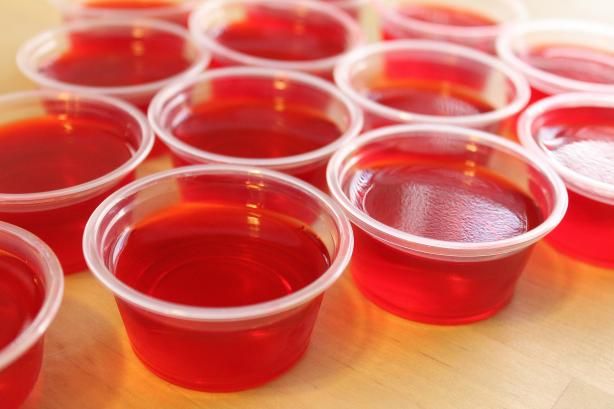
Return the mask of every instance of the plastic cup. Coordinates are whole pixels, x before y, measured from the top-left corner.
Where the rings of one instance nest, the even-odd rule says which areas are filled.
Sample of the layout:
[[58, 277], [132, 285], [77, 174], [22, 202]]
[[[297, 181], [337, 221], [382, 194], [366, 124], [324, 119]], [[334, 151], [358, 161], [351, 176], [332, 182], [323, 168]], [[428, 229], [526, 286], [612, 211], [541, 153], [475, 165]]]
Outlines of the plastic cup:
[[[614, 92], [614, 28], [597, 23], [568, 20], [536, 20], [513, 25], [504, 30], [497, 43], [498, 54], [507, 64], [521, 73], [528, 79], [532, 87], [534, 101], [549, 95], [567, 92], [583, 92], [610, 93]], [[535, 51], [542, 51], [535, 56]]]
[[85, 19], [102, 18], [108, 19], [110, 18], [125, 17], [133, 19], [144, 18], [163, 20], [186, 26], [189, 13], [201, 2], [197, 0], [88, 0], [49, 0], [61, 12], [64, 19], [68, 21]]
[[[134, 351], [144, 364], [157, 375], [180, 386], [207, 391], [231, 391], [245, 389], [264, 383], [289, 369], [306, 350], [324, 291], [338, 279], [349, 262], [353, 245], [351, 226], [339, 208], [324, 194], [302, 181], [277, 172], [233, 166], [205, 165], [173, 169], [138, 180], [113, 194], [95, 211], [87, 225], [83, 243], [85, 256], [94, 275], [114, 294]], [[126, 234], [145, 218], [158, 220], [165, 211], [183, 205], [194, 206], [244, 207], [256, 212], [272, 212], [303, 223], [323, 242], [330, 257], [330, 267], [316, 279], [298, 291], [267, 301], [239, 306], [205, 307], [164, 301], [139, 291], [118, 279], [115, 260], [120, 257]], [[242, 291], [249, 287], [240, 286], [235, 291]], [[153, 261], [143, 258], [144, 265]]]
[[540, 156], [541, 160], [553, 167], [565, 182], [569, 195], [569, 208], [562, 222], [548, 237], [548, 242], [562, 252], [590, 263], [610, 267], [614, 266], [614, 238], [611, 233], [614, 228], [614, 161], [612, 154], [614, 147], [614, 96], [601, 94], [579, 93], [571, 93], [548, 97], [530, 106], [520, 118], [518, 133], [522, 144]]
[[490, 53], [495, 53], [495, 42], [497, 37], [508, 23], [525, 20], [528, 14], [526, 7], [522, 1], [517, 0], [379, 0], [375, 2], [381, 20], [382, 34], [383, 39], [424, 39], [450, 42], [478, 49]]
[[206, 2], [192, 14], [189, 23], [191, 33], [201, 46], [212, 53], [214, 66], [244, 65], [287, 70], [296, 70], [330, 78], [335, 64], [345, 53], [363, 42], [363, 37], [360, 27], [352, 18], [333, 5], [310, 0], [214, 0]]
[[[355, 239], [355, 249], [350, 270], [359, 289], [371, 300], [382, 308], [407, 319], [436, 324], [461, 324], [488, 318], [505, 306], [513, 296], [516, 283], [529, 257], [533, 245], [556, 227], [565, 213], [567, 197], [564, 185], [555, 173], [538, 158], [512, 142], [481, 131], [438, 125], [402, 125], [371, 131], [342, 148], [331, 158], [327, 175], [332, 197], [341, 204], [353, 223]], [[408, 157], [420, 162], [435, 161], [463, 166], [465, 179], [452, 187], [459, 190], [449, 198], [461, 204], [467, 203], [463, 209], [449, 210], [457, 216], [451, 218], [446, 232], [463, 231], [470, 236], [476, 232], [467, 231], [465, 212], [484, 208], [463, 199], [477, 169], [482, 169], [532, 200], [542, 214], [541, 222], [523, 233], [493, 240], [439, 240], [428, 234], [412, 234], [395, 228], [373, 217], [363, 209], [368, 198], [362, 196], [362, 191], [369, 188], [369, 181], [388, 174], [397, 175], [394, 183], [385, 186], [388, 192], [403, 191], [404, 185], [413, 180], [395, 174], [391, 164]], [[414, 209], [406, 223], [431, 228], [428, 218], [436, 212], [437, 203], [447, 203], [438, 194], [452, 185], [433, 191], [423, 190], [422, 200], [428, 205], [422, 210]], [[411, 205], [416, 196], [407, 196], [403, 202], [405, 207]], [[494, 227], [508, 219], [495, 218]], [[392, 205], [379, 204], [385, 208], [397, 209]], [[356, 188], [356, 180], [365, 187]], [[431, 200], [432, 194], [440, 198]]]
[[[22, 313], [13, 303], [15, 300], [9, 292], [14, 290], [9, 281], [5, 281], [7, 276], [23, 282], [36, 283], [44, 294], [39, 294], [41, 299], [35, 300], [35, 293], [24, 293], [19, 302], [24, 304], [33, 302], [40, 304], [33, 320], [23, 327], [12, 341], [0, 347], [0, 400], [4, 409], [18, 409], [26, 399], [36, 383], [42, 365], [44, 336], [59, 308], [63, 292], [63, 274], [59, 262], [48, 246], [35, 236], [23, 229], [0, 221], [0, 274], [0, 292], [2, 296], [0, 314], [3, 326], [8, 325], [5, 319], [11, 319], [13, 313]], [[13, 267], [13, 271], [4, 270]]]
[[[273, 169], [299, 177], [322, 189], [326, 188], [326, 165], [331, 155], [341, 146], [357, 136], [363, 125], [362, 113], [354, 104], [331, 84], [317, 77], [298, 72], [282, 71], [263, 68], [236, 67], [213, 70], [194, 78], [187, 79], [167, 87], [154, 98], [149, 110], [149, 119], [155, 132], [170, 150], [176, 166], [191, 164], [234, 164]], [[303, 151], [305, 135], [310, 140], [323, 140], [317, 145], [309, 145], [309, 150]], [[192, 139], [186, 139], [183, 129], [193, 127], [188, 136]], [[195, 117], [200, 119], [198, 124], [186, 125]], [[202, 134], [210, 136], [210, 142], [202, 141]], [[229, 107], [220, 114], [221, 102]], [[277, 129], [280, 134], [274, 138], [270, 132]], [[192, 141], [197, 137], [199, 145]]]
[[[157, 91], [173, 81], [198, 74], [206, 68], [210, 59], [208, 54], [198, 48], [186, 30], [176, 25], [162, 21], [148, 20], [102, 19], [73, 22], [37, 35], [22, 46], [17, 55], [17, 63], [21, 71], [29, 78], [43, 88], [110, 96], [119, 98], [134, 104], [145, 112], [151, 99]], [[95, 78], [104, 78], [104, 84], [85, 83], [80, 77], [83, 73], [71, 71], [62, 73], [62, 77], [44, 70], [50, 63], [69, 57], [78, 61], [80, 56], [91, 64], [90, 68]], [[140, 73], [146, 71], [147, 65], [162, 66], [181, 54], [189, 62], [187, 67], [173, 67], [173, 73], [165, 77], [161, 74], [152, 74], [141, 82]], [[108, 70], [113, 70], [113, 76], [109, 77]]]
[[[413, 123], [428, 123], [478, 128], [514, 139], [515, 117], [526, 105], [530, 97], [530, 89], [524, 78], [490, 55], [468, 48], [447, 43], [422, 40], [396, 40], [373, 44], [357, 49], [340, 61], [335, 70], [335, 81], [341, 90], [360, 106], [365, 114], [366, 130], [392, 124]], [[402, 101], [392, 105], [381, 100], [382, 95], [392, 95]]]
[[[112, 98], [90, 95], [48, 91], [33, 91], [0, 96], [0, 129], [28, 121], [47, 120], [64, 121], [69, 128], [72, 121], [93, 121], [104, 125], [103, 131], [121, 133], [130, 149], [132, 157], [110, 172], [89, 181], [58, 189], [20, 193], [13, 191], [9, 193], [0, 191], [0, 219], [31, 231], [47, 243], [57, 255], [66, 273], [78, 272], [85, 268], [81, 247], [82, 234], [87, 220], [91, 213], [109, 193], [119, 186], [134, 178], [134, 169], [145, 159], [152, 147], [154, 137], [143, 114], [129, 104]], [[51, 167], [65, 169], [68, 180], [84, 165], [83, 157], [71, 159], [56, 152], [55, 156], [62, 157], [59, 163], [37, 162], [37, 157], [24, 157], [23, 161], [31, 161], [31, 166], [47, 173]], [[35, 180], [39, 177], [34, 171], [25, 176], [22, 172], [14, 176], [25, 180]], [[103, 154], [91, 152], [92, 166], [102, 160]], [[21, 172], [15, 169], [7, 168], [8, 164], [0, 163], [5, 172]], [[84, 138], [83, 134], [75, 134], [75, 138]], [[24, 190], [29, 186], [23, 181]], [[101, 135], [88, 136], [95, 139]]]

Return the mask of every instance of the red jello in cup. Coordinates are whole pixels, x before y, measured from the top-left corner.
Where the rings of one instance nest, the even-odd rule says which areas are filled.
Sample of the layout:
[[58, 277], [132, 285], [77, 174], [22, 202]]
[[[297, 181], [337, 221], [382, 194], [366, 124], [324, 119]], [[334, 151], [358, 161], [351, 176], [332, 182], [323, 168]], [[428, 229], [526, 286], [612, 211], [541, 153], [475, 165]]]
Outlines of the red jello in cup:
[[192, 14], [189, 23], [190, 30], [197, 42], [212, 53], [214, 66], [242, 65], [289, 70], [297, 70], [330, 78], [334, 66], [338, 59], [350, 50], [363, 42], [363, 35], [356, 21], [335, 6], [314, 0], [212, 0], [206, 2]]
[[113, 98], [49, 91], [34, 91], [0, 96], [0, 208], [0, 219], [31, 231], [47, 243], [59, 258], [66, 273], [78, 272], [86, 268], [81, 249], [83, 229], [91, 213], [110, 192], [133, 178], [135, 169], [145, 158], [151, 149], [154, 139], [144, 115], [131, 105]]
[[511, 138], [515, 137], [515, 117], [528, 102], [530, 95], [529, 85], [523, 77], [490, 55], [469, 48], [447, 43], [424, 40], [397, 40], [372, 44], [353, 51], [338, 64], [335, 70], [335, 81], [342, 91], [363, 108], [367, 129], [393, 124], [408, 123], [428, 123], [454, 125], [478, 128]]
[[135, 353], [150, 370], [164, 379], [184, 387], [213, 392], [242, 390], [267, 382], [292, 367], [306, 350], [325, 290], [337, 280], [349, 262], [353, 245], [351, 226], [339, 208], [323, 193], [298, 179], [274, 171], [226, 165], [201, 165], [174, 169], [138, 180], [112, 195], [95, 211], [88, 223], [84, 237], [84, 252], [92, 272], [115, 295], [120, 313]]
[[528, 148], [540, 155], [543, 161], [549, 163], [563, 179], [567, 187], [569, 195], [569, 205], [567, 213], [561, 223], [548, 237], [548, 242], [560, 251], [589, 263], [610, 267], [614, 266], [614, 176], [614, 96], [601, 94], [579, 93], [568, 93], [546, 98], [530, 106], [520, 118], [518, 131], [521, 142]]
[[614, 28], [597, 23], [569, 20], [537, 20], [509, 26], [498, 39], [497, 48], [499, 56], [512, 67], [523, 74], [531, 83], [533, 94], [532, 100], [536, 101], [549, 95], [570, 92], [614, 93]]
[[178, 82], [161, 91], [153, 100], [148, 113], [154, 130], [171, 152], [175, 165], [218, 163], [263, 167], [285, 172], [301, 178], [322, 189], [326, 188], [326, 165], [331, 155], [342, 145], [357, 136], [362, 128], [362, 113], [353, 103], [330, 83], [320, 78], [298, 72], [249, 67], [234, 67], [212, 70], [197, 77]]
[[528, 14], [523, 0], [377, 0], [375, 2], [381, 22], [382, 38], [387, 40], [396, 39], [424, 39], [451, 42], [481, 50], [490, 53], [495, 53], [495, 40], [506, 25], [526, 19]]
[[23, 404], [36, 383], [42, 365], [44, 336], [60, 305], [63, 291], [63, 273], [56, 256], [39, 238], [24, 230], [8, 223], [0, 222], [0, 400], [2, 409], [17, 409]]
[[22, 72], [41, 87], [76, 92], [85, 92], [117, 97], [132, 103], [144, 111], [155, 93], [172, 81], [195, 75], [203, 71], [209, 63], [209, 53], [198, 48], [185, 29], [167, 22], [151, 20], [103, 19], [75, 22], [41, 33], [22, 46], [18, 53], [17, 62]]
[[201, 0], [50, 0], [51, 3], [56, 6], [63, 16], [66, 21], [99, 18], [105, 18], [105, 19], [122, 17], [134, 19], [143, 18], [148, 18], [168, 21], [174, 23], [186, 26], [189, 14]]
[[509, 302], [534, 244], [552, 230], [563, 217], [567, 204], [566, 188], [553, 170], [530, 153], [511, 141], [477, 130], [437, 125], [401, 125], [368, 132], [338, 151], [331, 160], [328, 169], [328, 181], [332, 195], [344, 208], [354, 225], [355, 249], [350, 270], [358, 287], [372, 301], [388, 311], [411, 320], [437, 324], [462, 324], [491, 317]]

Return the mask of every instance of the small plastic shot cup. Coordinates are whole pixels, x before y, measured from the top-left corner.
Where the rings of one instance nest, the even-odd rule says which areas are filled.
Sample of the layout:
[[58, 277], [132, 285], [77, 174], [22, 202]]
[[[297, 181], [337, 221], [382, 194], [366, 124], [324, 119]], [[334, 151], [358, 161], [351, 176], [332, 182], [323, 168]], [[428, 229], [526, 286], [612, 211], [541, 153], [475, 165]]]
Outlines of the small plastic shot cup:
[[117, 18], [76, 21], [41, 33], [24, 44], [17, 53], [17, 64], [23, 73], [42, 88], [117, 97], [133, 104], [145, 111], [154, 94], [173, 81], [199, 74], [209, 65], [210, 57], [206, 51], [200, 50], [185, 28], [167, 22], [152, 20], [136, 20]]
[[[201, 165], [173, 169], [143, 178], [127, 186], [108, 198], [93, 214], [87, 226], [83, 243], [85, 255], [93, 274], [114, 294], [129, 338], [136, 354], [147, 367], [160, 377], [183, 387], [212, 392], [232, 391], [250, 388], [269, 381], [292, 367], [306, 350], [324, 293], [340, 276], [349, 262], [353, 246], [353, 238], [350, 224], [336, 204], [320, 191], [297, 179], [274, 171], [226, 165]], [[118, 278], [115, 260], [120, 257], [125, 236], [144, 219], [157, 220], [176, 206], [221, 206], [226, 208], [234, 206], [245, 207], [251, 212], [263, 212], [281, 215], [286, 220], [299, 221], [321, 240], [330, 260], [329, 268], [301, 289], [267, 301], [238, 306], [223, 303], [224, 307], [202, 307], [165, 301], [139, 291]], [[246, 283], [239, 291], [255, 291]], [[252, 234], [257, 234], [257, 224], [252, 224]], [[216, 271], [203, 271], [203, 274], [216, 274]], [[151, 262], [144, 257], [142, 263]]]
[[124, 17], [134, 19], [144, 18], [162, 20], [187, 26], [187, 21], [189, 14], [201, 0], [49, 0], [61, 13], [63, 17], [66, 21], [101, 18], [107, 19], [111, 18]]
[[521, 143], [539, 156], [544, 163], [548, 163], [559, 174], [566, 184], [569, 196], [569, 205], [568, 210], [562, 222], [547, 238], [548, 242], [561, 252], [589, 263], [612, 268], [614, 264], [614, 182], [614, 96], [601, 94], [579, 93], [569, 93], [549, 97], [537, 102], [528, 108], [520, 118], [518, 132]]
[[[153, 145], [154, 138], [145, 116], [134, 107], [118, 99], [92, 95], [40, 90], [0, 96], [0, 128], [13, 126], [17, 123], [28, 123], [32, 121], [51, 121], [65, 124], [66, 132], [70, 134], [73, 121], [100, 124], [101, 133], [94, 135], [75, 134], [75, 138], [95, 138], [106, 132], [112, 132], [121, 136], [131, 153], [129, 159], [108, 173], [86, 182], [52, 190], [32, 191], [27, 180], [33, 180], [35, 184], [41, 178], [36, 175], [18, 174], [26, 191], [20, 193], [13, 190], [9, 193], [0, 191], [0, 220], [14, 224], [34, 233], [48, 244], [59, 258], [65, 273], [79, 272], [86, 267], [82, 252], [81, 243], [84, 227], [90, 215], [106, 196], [119, 186], [133, 179], [136, 167], [145, 160]], [[73, 176], [70, 172], [77, 172], [84, 163], [84, 157], [74, 158], [55, 152], [58, 163], [34, 162], [35, 158], [25, 156], [23, 161], [32, 161], [31, 166], [35, 168], [39, 166], [40, 172], [48, 172], [50, 167], [66, 170], [66, 178], [69, 182]], [[92, 165], [101, 160], [100, 153], [91, 152]], [[19, 172], [19, 168], [8, 168], [8, 164], [0, 163], [4, 171]]]
[[[562, 220], [567, 204], [567, 197], [564, 185], [554, 171], [539, 159], [515, 143], [481, 131], [463, 128], [437, 125], [401, 125], [370, 131], [339, 150], [330, 161], [327, 177], [332, 196], [346, 211], [354, 226], [355, 246], [350, 270], [359, 289], [371, 300], [382, 308], [407, 319], [434, 324], [463, 324], [491, 317], [511, 301], [517, 281], [526, 264], [534, 244], [551, 231]], [[377, 203], [387, 217], [401, 214], [404, 223], [431, 232], [437, 207], [449, 202], [439, 194], [449, 191], [453, 216], [441, 234], [483, 237], [484, 232], [470, 231], [465, 211], [485, 212], [483, 218], [494, 218], [485, 227], [487, 233], [511, 218], [498, 219], [502, 213], [487, 213], [489, 206], [473, 205], [466, 193], [478, 169], [500, 181], [499, 189], [486, 188], [486, 194], [494, 194], [505, 186], [527, 196], [542, 215], [532, 229], [530, 223], [522, 233], [492, 240], [439, 240], [428, 234], [412, 234], [385, 223], [368, 208], [368, 196], [379, 179], [385, 176], [380, 192], [394, 193], [401, 202]], [[448, 181], [439, 187], [414, 186], [416, 190], [405, 190], [418, 178], [418, 183], [436, 180], [438, 173], [414, 178], [397, 172], [407, 166], [428, 166], [430, 160], [440, 164], [439, 170], [445, 173], [446, 165], [459, 167], [463, 172], [457, 179], [457, 184]], [[518, 200], [509, 196], [508, 204]]]
[[196, 77], [177, 82], [162, 90], [153, 100], [149, 110], [149, 120], [155, 132], [170, 151], [176, 166], [192, 164], [232, 164], [273, 169], [296, 176], [322, 189], [326, 189], [326, 166], [330, 157], [337, 149], [357, 136], [362, 129], [363, 119], [360, 109], [333, 85], [317, 77], [297, 72], [251, 67], [233, 67], [213, 70]]
[[569, 20], [535, 20], [511, 25], [503, 31], [497, 42], [497, 52], [501, 59], [528, 79], [532, 88], [532, 102], [550, 95], [569, 92], [614, 93], [614, 31], [612, 27], [593, 22]]
[[530, 97], [530, 89], [526, 80], [499, 60], [483, 52], [448, 43], [423, 40], [396, 40], [377, 43], [356, 49], [339, 62], [334, 71], [335, 81], [339, 88], [362, 108], [365, 115], [365, 129], [371, 129], [392, 124], [429, 123], [477, 128], [514, 139], [516, 116], [526, 105]]
[[[21, 309], [25, 304], [36, 308], [34, 316], [8, 343], [0, 346], [0, 400], [4, 409], [17, 409], [23, 404], [34, 387], [42, 365], [44, 337], [49, 326], [55, 317], [60, 305], [63, 292], [63, 273], [57, 258], [45, 243], [31, 233], [8, 223], [0, 222], [0, 297], [0, 316], [3, 328], [0, 332], [4, 338], [7, 326], [14, 326], [16, 315], [24, 313]], [[15, 294], [20, 289], [19, 298]]]
[[525, 20], [529, 14], [522, 0], [376, 0], [375, 4], [381, 21], [382, 38], [387, 40], [398, 39], [424, 39], [451, 42], [477, 49], [494, 55], [496, 38], [507, 25], [514, 22]]
[[198, 43], [213, 54], [214, 67], [238, 65], [300, 71], [331, 79], [335, 62], [350, 50], [363, 43], [364, 38], [360, 27], [354, 19], [334, 5], [312, 0], [214, 0], [206, 2], [193, 13], [189, 22], [190, 31]]

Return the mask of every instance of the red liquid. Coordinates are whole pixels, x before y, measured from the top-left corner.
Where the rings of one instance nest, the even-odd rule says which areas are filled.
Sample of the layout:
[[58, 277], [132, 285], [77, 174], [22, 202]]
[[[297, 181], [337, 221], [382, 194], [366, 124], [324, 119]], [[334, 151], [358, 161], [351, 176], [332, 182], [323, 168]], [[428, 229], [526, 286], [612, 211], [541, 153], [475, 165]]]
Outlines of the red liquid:
[[441, 82], [437, 83], [421, 82], [416, 81], [403, 84], [391, 84], [387, 87], [371, 91], [369, 98], [378, 103], [396, 109], [417, 114], [441, 116], [461, 116], [474, 115], [493, 111], [495, 107], [476, 96], [471, 90]]
[[[44, 299], [44, 289], [35, 272], [21, 259], [0, 250], [0, 351], [17, 338], [35, 318], [40, 310]], [[19, 407], [33, 388], [39, 373], [42, 359], [42, 341], [39, 341], [18, 359], [0, 372], [0, 399], [3, 408], [11, 409]]]
[[144, 0], [140, 1], [130, 0], [96, 0], [87, 2], [87, 6], [92, 8], [115, 9], [142, 9], [161, 8], [175, 6], [181, 3], [176, 1], [152, 0]]
[[600, 50], [596, 49], [565, 45], [550, 45], [531, 49], [526, 55], [522, 56], [526, 62], [534, 67], [565, 78], [594, 83], [611, 84], [614, 82], [614, 55]]
[[[103, 176], [127, 161], [132, 155], [132, 149], [127, 139], [131, 136], [123, 133], [113, 124], [108, 123], [107, 118], [83, 117], [63, 117], [59, 115], [15, 122], [0, 127], [0, 164], [3, 170], [0, 176], [0, 192], [12, 194], [42, 192], [74, 186]], [[108, 192], [103, 193], [70, 206], [37, 211], [32, 211], [26, 208], [20, 212], [0, 212], [0, 219], [20, 226], [39, 236], [54, 250], [66, 272], [78, 271], [85, 267], [81, 247], [82, 234], [87, 219]]]
[[[319, 149], [333, 142], [341, 136], [342, 132], [334, 122], [313, 109], [290, 103], [284, 105], [283, 111], [276, 109], [275, 100], [254, 100], [234, 98], [205, 103], [195, 107], [184, 120], [176, 124], [173, 130], [174, 136], [190, 145], [207, 152], [229, 156], [244, 158], [278, 158], [302, 154]], [[326, 187], [324, 174], [326, 163], [320, 163], [316, 168], [305, 171], [300, 170], [294, 174], [320, 187]]]
[[491, 18], [473, 11], [459, 8], [449, 7], [443, 5], [421, 4], [414, 4], [412, 5], [407, 5], [400, 10], [400, 14], [408, 18], [436, 24], [452, 26], [469, 27], [488, 26], [497, 25], [497, 22]]
[[345, 51], [347, 47], [347, 34], [344, 26], [336, 20], [319, 14], [293, 12], [250, 8], [244, 20], [230, 25], [222, 29], [216, 36], [216, 40], [221, 44], [233, 50], [256, 57], [276, 60], [291, 61], [307, 61], [328, 58], [337, 56]]
[[[181, 73], [189, 68], [194, 60], [185, 52], [185, 40], [173, 34], [154, 31], [150, 29], [114, 28], [94, 30], [71, 35], [69, 48], [58, 57], [50, 60], [38, 69], [43, 75], [74, 85], [97, 87], [112, 87], [141, 85], [163, 80]], [[149, 101], [132, 101], [142, 109], [146, 110]]]
[[[506, 239], [522, 234], [540, 224], [542, 220], [541, 212], [533, 200], [510, 184], [483, 169], [467, 158], [454, 157], [433, 159], [420, 158], [401, 152], [395, 154], [387, 153], [370, 155], [364, 161], [345, 187], [357, 207], [384, 224], [418, 236], [447, 241], [473, 243]], [[444, 324], [456, 324], [483, 319], [495, 313], [509, 301], [513, 293], [515, 284], [529, 256], [530, 248], [513, 255], [489, 261], [471, 262], [442, 261], [410, 254], [391, 247], [355, 228], [356, 238], [352, 272], [359, 287], [372, 301], [397, 314], [414, 320]]]
[[494, 35], [467, 36], [460, 36], [448, 33], [443, 30], [433, 32], [424, 30], [420, 27], [412, 24], [412, 20], [452, 27], [457, 29], [461, 28], [470, 29], [474, 27], [482, 27], [495, 26], [500, 23], [485, 15], [470, 10], [442, 5], [422, 4], [404, 5], [397, 11], [400, 16], [408, 19], [402, 26], [393, 21], [385, 21], [382, 27], [382, 36], [384, 40], [390, 40], [406, 38], [428, 39], [451, 42], [479, 49], [489, 53], [494, 53]]
[[[192, 306], [223, 307], [243, 306], [275, 299], [292, 293], [308, 285], [325, 272], [330, 263], [328, 252], [321, 241], [303, 225], [280, 215], [246, 207], [206, 204], [184, 203], [147, 218], [130, 232], [118, 259], [116, 271], [118, 278], [139, 291], [159, 299]], [[238, 390], [264, 382], [282, 372], [294, 363], [306, 349], [320, 303], [320, 298], [298, 309], [271, 320], [242, 325], [188, 324], [174, 326], [171, 319], [156, 318], [120, 301], [119, 307], [135, 351], [145, 364], [161, 377], [184, 386], [211, 391]]]
[[181, 9], [175, 11], [165, 10], [181, 6], [181, 1], [147, 0], [96, 0], [87, 2], [86, 7], [94, 9], [102, 9], [122, 11], [128, 11], [132, 13], [140, 11], [144, 11], [160, 9], [160, 12], [148, 17], [162, 18], [171, 22], [187, 26], [187, 21], [189, 10]]
[[[577, 173], [589, 178], [614, 185], [614, 108], [574, 107], [549, 112], [537, 121], [533, 130], [537, 139], [554, 160]], [[569, 190], [569, 204], [567, 212], [562, 222], [548, 237], [549, 242], [559, 250], [592, 263], [614, 266], [614, 237], [611, 233], [614, 228], [614, 205], [600, 202], [588, 198]]]

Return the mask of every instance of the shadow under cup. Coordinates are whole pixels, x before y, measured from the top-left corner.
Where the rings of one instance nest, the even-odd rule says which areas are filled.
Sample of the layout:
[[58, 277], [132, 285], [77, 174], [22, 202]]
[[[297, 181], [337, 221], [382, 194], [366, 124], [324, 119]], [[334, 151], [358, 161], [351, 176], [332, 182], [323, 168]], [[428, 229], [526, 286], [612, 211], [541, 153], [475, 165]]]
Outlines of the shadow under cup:
[[[355, 247], [351, 269], [356, 284], [367, 297], [383, 308], [408, 319], [435, 324], [460, 324], [484, 319], [496, 313], [509, 302], [534, 244], [557, 225], [565, 212], [567, 198], [563, 184], [549, 168], [543, 166], [514, 144], [490, 134], [469, 129], [429, 125], [385, 127], [368, 133], [333, 156], [328, 169], [328, 180], [333, 197], [343, 206], [353, 222], [355, 235]], [[443, 230], [434, 237], [488, 237], [472, 232], [459, 234], [449, 232], [466, 232], [467, 226], [476, 226], [464, 220], [478, 220], [465, 212], [488, 212], [488, 206], [472, 202], [471, 196], [464, 196], [471, 185], [482, 183], [473, 177], [477, 175], [491, 175], [502, 183], [499, 188], [529, 200], [532, 208], [542, 215], [533, 227], [518, 235], [489, 241], [450, 241], [414, 234], [392, 227], [368, 214], [367, 196], [363, 196], [362, 191], [373, 192], [369, 180], [376, 180], [378, 174], [397, 175], [380, 182], [387, 192], [402, 192], [394, 198], [404, 204], [398, 209], [408, 216], [403, 225], [421, 226], [419, 231]], [[441, 185], [407, 185], [408, 181], [398, 169], [411, 166], [428, 169], [429, 163], [441, 163], [440, 170], [452, 165], [460, 178], [448, 179]], [[450, 217], [443, 227], [430, 214], [442, 215], [433, 206], [445, 206]], [[497, 212], [496, 219], [481, 226], [485, 229], [494, 229], [501, 221]], [[422, 176], [413, 176], [432, 184], [436, 174], [430, 172], [427, 180]], [[395, 208], [395, 203], [380, 204], [380, 208]], [[505, 199], [486, 199], [491, 200], [517, 200], [506, 194]], [[441, 192], [456, 192], [445, 198]], [[494, 217], [484, 213], [483, 218]], [[491, 185], [486, 194], [493, 192]]]
[[[99, 280], [114, 293], [128, 335], [135, 352], [145, 365], [160, 377], [184, 387], [213, 392], [241, 390], [266, 382], [290, 368], [306, 351], [324, 292], [341, 274], [349, 261], [353, 240], [349, 223], [327, 197], [303, 182], [275, 172], [238, 167], [209, 165], [186, 167], [156, 174], [133, 183], [112, 196], [96, 210], [88, 225], [84, 240], [84, 250], [90, 267]], [[137, 290], [117, 277], [117, 261], [127, 234], [145, 220], [158, 217], [176, 206], [242, 208], [252, 212], [270, 212], [284, 216], [284, 220], [294, 220], [316, 235], [324, 246], [331, 262], [327, 270], [300, 289], [280, 297], [253, 304], [215, 304], [200, 291], [198, 306], [169, 302]], [[199, 270], [203, 277], [221, 273], [212, 267]], [[245, 282], [233, 292], [245, 291], [249, 296], [254, 290]], [[250, 231], [259, 238], [257, 224], [252, 220]], [[265, 269], [279, 267], [272, 260]], [[222, 307], [210, 307], [201, 305], [226, 305]], [[252, 263], [260, 263], [255, 255]], [[152, 262], [143, 258], [144, 265]], [[194, 229], [197, 222], [189, 222]]]

